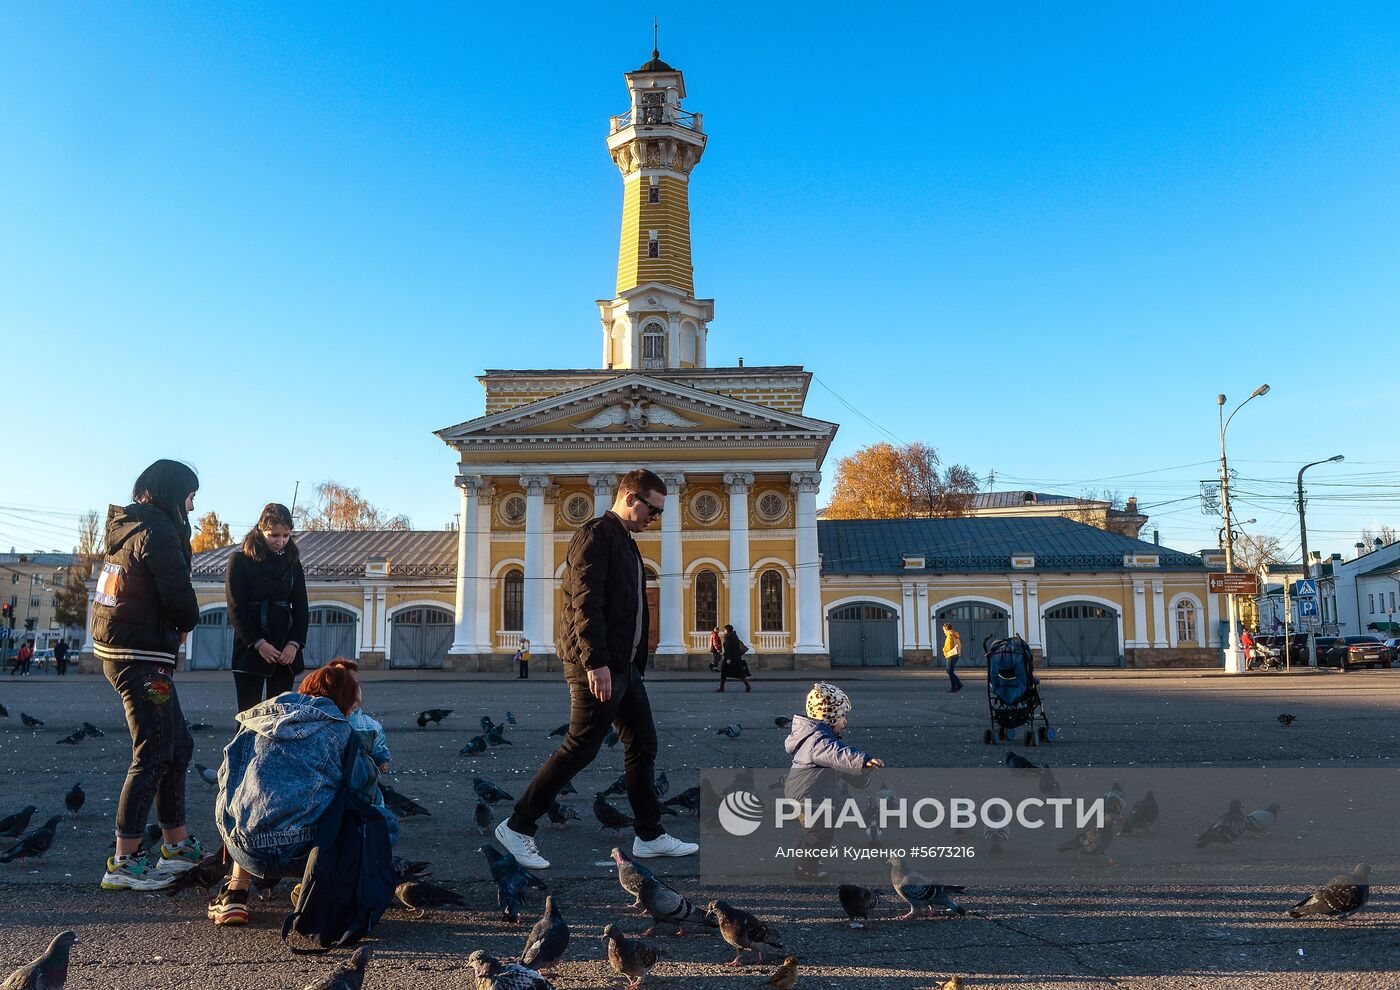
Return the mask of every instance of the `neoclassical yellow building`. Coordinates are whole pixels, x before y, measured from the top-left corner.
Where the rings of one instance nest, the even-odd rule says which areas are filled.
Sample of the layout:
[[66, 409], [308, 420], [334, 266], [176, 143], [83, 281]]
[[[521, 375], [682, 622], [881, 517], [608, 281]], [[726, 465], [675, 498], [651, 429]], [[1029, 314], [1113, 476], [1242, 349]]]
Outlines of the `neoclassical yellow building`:
[[[713, 368], [705, 360], [714, 301], [695, 297], [690, 237], [689, 181], [707, 146], [701, 115], [684, 109], [684, 76], [654, 55], [626, 78], [630, 107], [610, 121], [607, 148], [622, 177], [623, 205], [615, 296], [600, 302], [601, 368], [486, 371], [485, 414], [436, 432], [455, 453], [460, 525], [456, 532], [300, 534], [314, 614], [307, 656], [315, 664], [338, 654], [355, 655], [366, 666], [439, 666], [452, 670], [504, 669], [523, 635], [538, 659], [553, 656], [565, 552], [576, 528], [612, 503], [617, 477], [638, 465], [657, 471], [669, 485], [661, 524], [637, 538], [646, 562], [657, 668], [703, 668], [711, 629], [729, 622], [752, 647], [757, 668], [926, 663], [937, 655], [939, 625], [951, 621], [972, 645], [989, 636], [1021, 635], [1052, 664], [1154, 665], [1218, 663], [1221, 603], [1205, 589], [1210, 561], [1051, 514], [1010, 512], [971, 519], [818, 521], [817, 491], [837, 425], [803, 414], [811, 375], [799, 366]], [[198, 556], [195, 569], [205, 618], [188, 645], [192, 667], [226, 666], [231, 636], [221, 596], [228, 549]]]

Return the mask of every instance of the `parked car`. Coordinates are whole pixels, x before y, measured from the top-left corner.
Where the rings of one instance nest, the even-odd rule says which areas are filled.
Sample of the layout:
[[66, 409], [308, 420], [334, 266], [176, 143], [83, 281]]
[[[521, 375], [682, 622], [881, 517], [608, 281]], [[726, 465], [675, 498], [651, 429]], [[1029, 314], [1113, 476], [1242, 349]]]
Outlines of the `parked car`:
[[1389, 651], [1379, 639], [1371, 636], [1346, 636], [1333, 645], [1326, 654], [1326, 665], [1338, 667], [1343, 670], [1365, 665], [1391, 667], [1392, 663]]
[[1336, 645], [1341, 642], [1341, 638], [1332, 636], [1316, 636], [1314, 640], [1314, 648], [1316, 656], [1316, 666], [1327, 666], [1326, 658], [1329, 651]]
[[[1306, 634], [1290, 634], [1288, 638], [1288, 663], [1292, 665], [1307, 666], [1307, 639]], [[1256, 642], [1274, 652], [1282, 659], [1284, 636], [1269, 635], [1258, 637]]]
[[1388, 659], [1393, 663], [1400, 659], [1400, 638], [1391, 638], [1384, 640], [1383, 644], [1386, 648], [1388, 653]]

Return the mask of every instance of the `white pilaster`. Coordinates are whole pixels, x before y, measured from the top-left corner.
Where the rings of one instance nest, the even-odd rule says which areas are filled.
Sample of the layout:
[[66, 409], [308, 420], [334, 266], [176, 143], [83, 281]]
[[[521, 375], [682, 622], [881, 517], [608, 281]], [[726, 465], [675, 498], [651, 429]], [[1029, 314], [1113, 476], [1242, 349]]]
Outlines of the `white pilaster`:
[[1207, 593], [1205, 596], [1207, 616], [1207, 646], [1219, 648], [1222, 644], [1219, 633], [1221, 620], [1220, 595]]
[[387, 655], [389, 640], [389, 635], [387, 611], [387, 587], [381, 585], [374, 588], [375, 604], [375, 621], [374, 625], [375, 637], [374, 650]]
[[919, 583], [916, 587], [915, 603], [918, 640], [921, 648], [927, 649], [932, 647], [930, 622], [931, 623], [927, 584]]
[[1134, 580], [1133, 587], [1134, 626], [1135, 635], [1126, 645], [1130, 647], [1146, 647], [1150, 645], [1146, 623], [1147, 619], [1146, 602], [1146, 584], [1140, 580]]
[[495, 487], [488, 483], [482, 485], [478, 491], [472, 538], [475, 542], [473, 591], [475, 604], [474, 613], [474, 639], [480, 651], [488, 654], [494, 652], [495, 646], [491, 610], [491, 515], [495, 492]]
[[1042, 648], [1042, 623], [1038, 598], [1038, 582], [1032, 580], [1027, 582], [1027, 644], [1034, 650]]
[[374, 650], [375, 635], [374, 628], [376, 619], [375, 604], [375, 586], [366, 584], [363, 588], [362, 617], [359, 627], [359, 648], [361, 652], [369, 652]]
[[480, 646], [476, 639], [476, 562], [477, 544], [475, 536], [479, 491], [483, 482], [479, 476], [459, 475], [456, 481], [460, 491], [456, 580], [454, 604], [455, 612], [454, 641], [448, 654], [465, 655], [479, 652]]
[[682, 537], [681, 498], [685, 482], [685, 474], [670, 472], [660, 474], [667, 487], [664, 512], [662, 516], [660, 593], [659, 640], [656, 653], [674, 655], [687, 653], [684, 630], [683, 583], [684, 567]]
[[618, 478], [617, 474], [589, 474], [588, 481], [594, 492], [594, 513], [595, 517], [602, 515], [611, 508], [615, 500]]
[[728, 621], [745, 644], [750, 641], [752, 583], [750, 579], [749, 517], [748, 496], [755, 477], [752, 473], [729, 472], [722, 476], [729, 493], [730, 537], [729, 555], [730, 595]]
[[680, 343], [680, 313], [676, 311], [667, 311], [667, 347], [666, 366], [674, 368], [679, 366], [681, 348]]
[[[823, 640], [823, 622], [820, 585], [820, 558], [818, 546], [816, 497], [821, 478], [820, 472], [792, 472], [790, 482], [796, 496], [796, 523], [797, 635], [794, 653], [819, 654], [827, 652]], [[747, 509], [745, 505], [744, 519], [747, 536]], [[731, 519], [734, 515], [731, 495]]]
[[1025, 639], [1025, 581], [1014, 578], [1011, 582], [1011, 631], [1013, 635], [1019, 635]]
[[1152, 584], [1153, 600], [1153, 647], [1159, 649], [1166, 648], [1170, 646], [1166, 622], [1166, 612], [1164, 596], [1164, 583], [1160, 580], [1154, 580]]
[[551, 483], [548, 475], [522, 475], [519, 481], [526, 494], [525, 536], [525, 556], [523, 602], [524, 635], [533, 644], [544, 642], [543, 607], [547, 579], [552, 578], [552, 574], [546, 574], [544, 549], [547, 538], [552, 538], [552, 527], [547, 526], [545, 516], [545, 488]]
[[545, 488], [545, 507], [546, 529], [543, 542], [543, 574], [548, 576], [541, 582], [541, 639], [532, 643], [532, 651], [537, 655], [554, 653], [553, 641], [555, 628], [556, 554], [556, 544], [554, 526], [558, 496], [558, 487], [551, 485]]

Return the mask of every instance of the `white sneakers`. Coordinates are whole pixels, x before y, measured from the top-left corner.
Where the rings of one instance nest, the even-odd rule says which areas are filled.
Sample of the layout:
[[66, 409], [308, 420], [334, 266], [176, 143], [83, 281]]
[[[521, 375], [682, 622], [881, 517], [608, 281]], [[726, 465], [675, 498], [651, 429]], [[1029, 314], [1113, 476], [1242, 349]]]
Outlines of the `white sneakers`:
[[698, 844], [683, 841], [665, 833], [654, 839], [645, 841], [638, 837], [634, 838], [632, 854], [634, 858], [643, 859], [667, 857], [671, 858], [689, 856], [698, 852]]
[[549, 868], [550, 863], [541, 856], [534, 838], [517, 832], [510, 828], [507, 820], [499, 822], [493, 834], [504, 849], [513, 855], [520, 864], [528, 869], [542, 870]]

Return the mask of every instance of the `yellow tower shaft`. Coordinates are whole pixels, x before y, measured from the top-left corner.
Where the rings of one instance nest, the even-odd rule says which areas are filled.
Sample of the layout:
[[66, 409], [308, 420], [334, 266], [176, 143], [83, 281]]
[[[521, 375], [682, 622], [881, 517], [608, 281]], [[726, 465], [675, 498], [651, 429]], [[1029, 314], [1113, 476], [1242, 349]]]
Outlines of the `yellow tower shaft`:
[[624, 198], [616, 290], [619, 295], [646, 282], [659, 282], [682, 290], [688, 295], [694, 294], [694, 275], [691, 255], [690, 216], [688, 201], [688, 182], [673, 175], [648, 175], [639, 170], [624, 177]]

